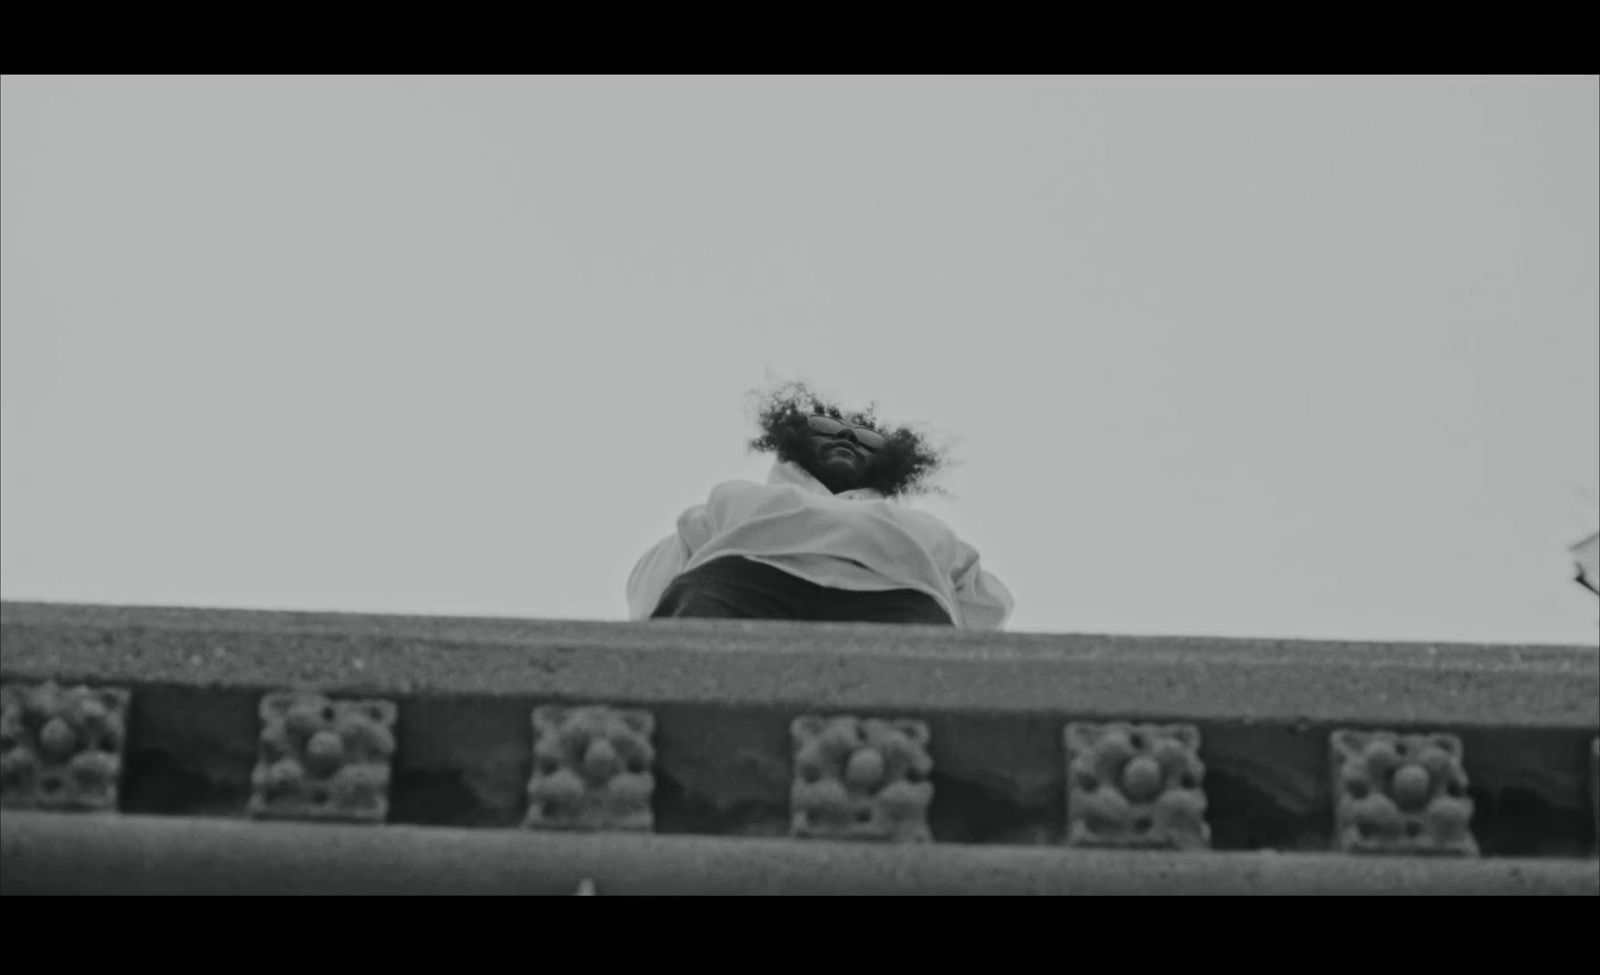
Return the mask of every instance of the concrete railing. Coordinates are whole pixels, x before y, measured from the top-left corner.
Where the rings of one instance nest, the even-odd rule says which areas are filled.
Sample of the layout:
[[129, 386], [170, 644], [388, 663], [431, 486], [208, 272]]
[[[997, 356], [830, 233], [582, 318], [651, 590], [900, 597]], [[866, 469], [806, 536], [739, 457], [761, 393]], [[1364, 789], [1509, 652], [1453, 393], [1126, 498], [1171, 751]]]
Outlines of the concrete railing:
[[693, 621], [638, 624], [163, 609], [0, 603], [0, 680], [4, 685], [4, 813], [0, 815], [0, 890], [407, 890], [570, 892], [587, 879], [603, 894], [672, 892], [1529, 891], [1594, 894], [1600, 657], [1593, 648], [1396, 644], [967, 633], [941, 628]]

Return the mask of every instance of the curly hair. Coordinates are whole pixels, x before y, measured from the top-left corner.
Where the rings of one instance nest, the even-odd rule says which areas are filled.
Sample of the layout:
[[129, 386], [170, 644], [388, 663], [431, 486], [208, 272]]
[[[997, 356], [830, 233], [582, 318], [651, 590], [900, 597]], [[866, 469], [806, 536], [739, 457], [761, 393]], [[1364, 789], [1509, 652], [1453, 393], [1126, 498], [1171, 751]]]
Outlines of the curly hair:
[[925, 494], [941, 495], [947, 493], [930, 482], [951, 465], [944, 449], [931, 443], [929, 435], [905, 425], [893, 426], [879, 418], [876, 403], [871, 403], [863, 410], [846, 411], [824, 397], [817, 394], [803, 381], [789, 381], [749, 392], [755, 422], [761, 433], [747, 443], [751, 451], [775, 453], [780, 460], [803, 464], [809, 453], [811, 432], [805, 418], [811, 415], [825, 415], [852, 425], [868, 427], [886, 437], [889, 443], [875, 452], [860, 486], [876, 490], [889, 499]]

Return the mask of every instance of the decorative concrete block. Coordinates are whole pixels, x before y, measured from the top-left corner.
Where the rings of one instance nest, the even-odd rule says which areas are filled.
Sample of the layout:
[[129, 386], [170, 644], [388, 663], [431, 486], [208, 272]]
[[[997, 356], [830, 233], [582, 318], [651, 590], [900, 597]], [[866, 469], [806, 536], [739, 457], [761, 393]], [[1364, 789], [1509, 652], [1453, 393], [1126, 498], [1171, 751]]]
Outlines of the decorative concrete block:
[[79, 687], [65, 689], [49, 682], [38, 685], [10, 685], [0, 688], [0, 807], [15, 809], [110, 812], [117, 809], [131, 695], [126, 689]]
[[1340, 730], [1333, 731], [1330, 739], [1335, 803], [1336, 847], [1343, 852], [1364, 853], [1477, 855], [1478, 848], [1470, 830], [1474, 806], [1467, 794], [1468, 782], [1462, 763], [1463, 749], [1459, 737], [1447, 734], [1401, 734], [1388, 731]]
[[1205, 819], [1207, 801], [1203, 788], [1204, 766], [1199, 757], [1200, 733], [1194, 725], [1074, 722], [1066, 725], [1068, 844], [1077, 847], [1192, 850], [1209, 848], [1210, 831]]
[[654, 717], [650, 712], [599, 706], [542, 706], [533, 710], [534, 766], [528, 789], [529, 806], [524, 822], [525, 828], [603, 831], [653, 831], [652, 803], [654, 788]]
[[799, 837], [922, 842], [931, 840], [927, 817], [933, 794], [929, 728], [921, 721], [802, 716], [791, 723], [794, 752], [794, 775], [791, 793], [791, 835]]
[[262, 726], [249, 811], [254, 818], [380, 823], [387, 817], [397, 706], [386, 700], [332, 700], [317, 692], [272, 692], [263, 697], [259, 710]]

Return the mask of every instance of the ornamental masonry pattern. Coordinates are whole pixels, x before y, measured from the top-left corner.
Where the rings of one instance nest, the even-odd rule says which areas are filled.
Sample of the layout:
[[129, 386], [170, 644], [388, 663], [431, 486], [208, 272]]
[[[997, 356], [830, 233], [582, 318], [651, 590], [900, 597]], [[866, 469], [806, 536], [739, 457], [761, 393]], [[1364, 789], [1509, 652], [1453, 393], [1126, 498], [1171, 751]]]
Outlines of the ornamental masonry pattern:
[[[934, 843], [940, 798], [939, 750], [928, 721], [907, 715], [800, 713], [789, 718], [789, 836], [806, 841]], [[1125, 721], [1062, 721], [1058, 728], [1064, 784], [1060, 835], [1063, 848], [1155, 849], [1204, 853], [1212, 848], [1205, 744], [1197, 725]], [[250, 818], [380, 825], [389, 821], [405, 709], [395, 701], [284, 688], [261, 695], [247, 812]], [[1480, 857], [1465, 745], [1454, 733], [1410, 729], [1335, 728], [1327, 734], [1329, 852], [1351, 855]], [[604, 702], [538, 704], [529, 710], [524, 830], [654, 833], [661, 729], [656, 711]], [[13, 682], [0, 686], [0, 807], [115, 815], [129, 778], [130, 712], [139, 705], [139, 693], [125, 688]], [[1589, 801], [1600, 837], [1600, 737], [1586, 747]]]

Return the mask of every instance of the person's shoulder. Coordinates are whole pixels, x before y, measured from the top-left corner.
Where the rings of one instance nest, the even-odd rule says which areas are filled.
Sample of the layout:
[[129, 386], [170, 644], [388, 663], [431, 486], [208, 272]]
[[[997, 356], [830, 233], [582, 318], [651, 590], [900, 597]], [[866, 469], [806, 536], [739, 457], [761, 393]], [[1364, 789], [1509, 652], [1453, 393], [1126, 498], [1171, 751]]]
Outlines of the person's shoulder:
[[924, 526], [930, 529], [948, 532], [953, 532], [951, 528], [941, 517], [920, 508], [913, 507], [903, 499], [893, 499], [887, 498], [882, 501], [895, 517]]
[[744, 495], [782, 490], [790, 486], [766, 484], [746, 479], [733, 479], [717, 483], [709, 493], [712, 498]]

